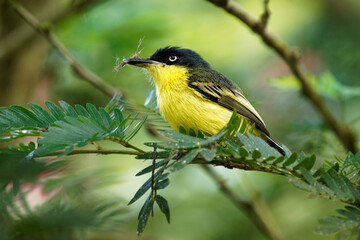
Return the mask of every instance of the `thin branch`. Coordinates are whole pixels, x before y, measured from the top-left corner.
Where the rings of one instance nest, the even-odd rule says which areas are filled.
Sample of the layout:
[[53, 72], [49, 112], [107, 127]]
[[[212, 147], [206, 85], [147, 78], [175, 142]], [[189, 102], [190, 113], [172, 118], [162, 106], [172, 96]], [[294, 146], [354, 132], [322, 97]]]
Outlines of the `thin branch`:
[[[236, 169], [248, 171], [254, 171], [270, 173], [272, 174], [286, 176], [294, 176], [302, 178], [302, 175], [296, 170], [286, 169], [288, 168], [284, 167], [284, 171], [278, 171], [274, 169], [270, 168], [270, 164], [266, 165], [263, 167], [251, 164], [245, 163], [249, 161], [254, 161], [254, 158], [242, 157], [234, 158], [223, 160], [216, 160], [208, 161], [199, 156], [189, 164], [211, 165], [216, 166], [220, 166], [231, 169]], [[147, 152], [134, 146], [130, 144], [128, 145], [122, 145], [126, 147], [134, 149], [135, 150], [121, 150], [97, 149], [76, 149], [66, 155], [92, 154], [97, 154], [108, 155], [112, 154], [127, 155], [139, 155]], [[57, 156], [62, 154], [67, 150], [61, 150], [41, 157], [53, 156]], [[156, 159], [165, 159], [170, 158], [167, 156], [156, 156]], [[179, 154], [186, 153], [186, 151], [178, 151]], [[154, 160], [152, 159], [144, 159], [147, 160]]]
[[262, 28], [265, 28], [267, 25], [270, 15], [270, 11], [268, 6], [270, 1], [271, 0], [264, 0], [264, 10], [263, 14], [262, 14], [260, 19], [261, 19]]
[[[310, 100], [313, 105], [321, 115], [324, 120], [330, 127], [342, 143], [346, 149], [354, 153], [358, 151], [356, 145], [356, 138], [353, 132], [349, 126], [340, 122], [327, 107], [317, 91], [314, 88], [311, 81], [308, 77], [308, 73], [305, 68], [300, 59], [300, 54], [296, 51], [290, 48], [277, 36], [267, 28], [263, 27], [263, 20], [258, 20], [246, 12], [239, 4], [232, 0], [207, 0], [210, 2], [223, 9], [247, 25], [254, 33], [258, 34], [266, 45], [277, 53], [286, 63], [296, 78], [298, 79], [302, 86], [303, 94]], [[264, 5], [267, 6], [266, 0]]]
[[270, 239], [283, 239], [278, 231], [273, 228], [273, 223], [271, 223], [256, 209], [254, 203], [250, 202], [244, 200], [235, 192], [228, 186], [226, 184], [224, 180], [210, 167], [205, 165], [201, 165], [203, 168], [209, 175], [219, 186], [221, 191], [240, 209], [248, 216], [260, 231], [264, 234]]
[[37, 31], [47, 38], [54, 48], [58, 50], [63, 57], [70, 63], [74, 71], [82, 78], [90, 83], [95, 87], [100, 90], [107, 95], [111, 97], [117, 92], [109, 85], [104, 82], [101, 78], [78, 62], [75, 58], [59, 39], [56, 36], [50, 29], [50, 26], [46, 26], [46, 25], [39, 22], [30, 12], [17, 2], [9, 0], [9, 3], [18, 15], [21, 17]]
[[269, 173], [279, 175], [287, 176], [292, 175], [299, 176], [296, 171], [287, 173], [282, 172], [278, 172], [268, 168], [258, 166], [245, 163], [245, 161], [249, 161], [249, 159], [245, 157], [241, 157], [241, 158], [234, 159], [236, 158], [225, 160], [227, 161], [221, 160], [213, 160], [209, 162], [205, 160], [202, 158], [198, 158], [194, 159], [191, 163], [198, 164], [206, 164], [216, 166], [222, 166], [226, 168], [232, 169], [236, 169], [248, 171], [256, 171]]
[[[142, 152], [130, 150], [116, 150], [98, 149], [76, 149], [78, 150], [73, 150], [73, 151], [67, 154], [68, 155], [90, 154], [97, 154], [108, 155], [112, 154], [131, 155], [137, 155], [142, 154]], [[57, 156], [62, 154], [66, 151], [65, 150], [61, 150], [45, 156], [43, 157], [52, 156]]]
[[[242, 157], [234, 158], [223, 160], [217, 160], [207, 161], [200, 156], [193, 160], [190, 164], [210, 165], [217, 166], [221, 166], [226, 168], [243, 170], [248, 171], [254, 171], [270, 173], [272, 174], [286, 176], [295, 176], [299, 178], [303, 178], [300, 172], [296, 170], [285, 167], [283, 167], [283, 171], [278, 171], [275, 169], [270, 168], [270, 164], [264, 165], [264, 167], [246, 163], [248, 161], [254, 161], [254, 159], [246, 157]], [[98, 154], [107, 155], [111, 154], [128, 155], [139, 155], [147, 152], [134, 146], [130, 144], [131, 145], [126, 147], [136, 149], [134, 150], [119, 150], [97, 149], [76, 149], [66, 155], [92, 154]], [[53, 156], [57, 156], [63, 154], [66, 150], [61, 150], [42, 157]], [[164, 157], [157, 156], [157, 159], [167, 159], [169, 156], [162, 156]], [[187, 152], [179, 151], [179, 154]], [[146, 160], [152, 160], [151, 158]]]
[[139, 152], [140, 153], [145, 153], [145, 151], [135, 146], [124, 140], [116, 138], [110, 137], [103, 139], [105, 140], [109, 140], [120, 144], [127, 148], [129, 148], [134, 149], [134, 150]]

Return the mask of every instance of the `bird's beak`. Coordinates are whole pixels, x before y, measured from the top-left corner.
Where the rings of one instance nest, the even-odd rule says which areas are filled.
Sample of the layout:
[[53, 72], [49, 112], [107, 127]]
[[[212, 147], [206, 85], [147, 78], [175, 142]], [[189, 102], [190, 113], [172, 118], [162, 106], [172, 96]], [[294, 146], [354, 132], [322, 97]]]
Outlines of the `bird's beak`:
[[123, 63], [137, 66], [141, 67], [145, 67], [145, 68], [150, 65], [157, 65], [162, 64], [160, 65], [165, 65], [165, 64], [160, 62], [149, 59], [133, 58], [128, 58], [123, 60]]

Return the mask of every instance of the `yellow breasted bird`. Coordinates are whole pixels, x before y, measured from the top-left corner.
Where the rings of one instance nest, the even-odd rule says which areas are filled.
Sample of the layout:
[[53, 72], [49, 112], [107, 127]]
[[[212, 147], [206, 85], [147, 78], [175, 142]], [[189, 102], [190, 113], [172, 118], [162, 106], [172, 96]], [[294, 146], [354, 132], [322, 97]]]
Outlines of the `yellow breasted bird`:
[[263, 120], [255, 109], [245, 97], [239, 87], [232, 81], [220, 73], [212, 69], [209, 63], [204, 60], [200, 55], [191, 50], [178, 47], [166, 47], [157, 50], [149, 59], [133, 58], [123, 59], [123, 64], [129, 64], [145, 68], [153, 79], [155, 84], [158, 105], [161, 113], [166, 119], [172, 128], [179, 132], [179, 126], [183, 126], [188, 132], [191, 127], [196, 131], [200, 130], [204, 133], [210, 135], [214, 135], [227, 125], [235, 109], [243, 121], [247, 121], [249, 126], [255, 124], [254, 134], [262, 137], [271, 146], [277, 149], [281, 154], [285, 155], [284, 149], [271, 138]]

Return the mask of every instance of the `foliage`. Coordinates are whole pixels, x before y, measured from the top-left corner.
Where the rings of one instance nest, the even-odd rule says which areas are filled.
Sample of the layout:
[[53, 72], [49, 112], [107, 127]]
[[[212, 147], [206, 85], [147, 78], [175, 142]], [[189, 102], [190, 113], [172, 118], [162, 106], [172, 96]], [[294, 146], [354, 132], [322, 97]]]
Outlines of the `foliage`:
[[[138, 215], [138, 235], [143, 232], [150, 215], [154, 214], [155, 202], [170, 223], [170, 211], [169, 204], [165, 197], [159, 194], [159, 191], [169, 186], [171, 174], [181, 170], [188, 165], [193, 163], [220, 165], [231, 168], [260, 171], [286, 176], [297, 187], [310, 192], [311, 196], [318, 196], [347, 203], [346, 210], [338, 210], [342, 217], [328, 217], [320, 221], [321, 225], [316, 231], [322, 234], [337, 234], [349, 236], [358, 232], [360, 221], [358, 216], [360, 200], [359, 173], [359, 154], [348, 154], [347, 158], [334, 163], [329, 162], [319, 167], [315, 155], [307, 156], [303, 153], [298, 154], [283, 146], [287, 155], [282, 156], [277, 150], [271, 147], [262, 139], [249, 132], [245, 132], [247, 125], [240, 125], [242, 122], [235, 112], [226, 127], [216, 135], [207, 138], [203, 133], [191, 130], [187, 133], [182, 127], [179, 132], [160, 128], [162, 124], [149, 126], [159, 126], [159, 132], [167, 141], [145, 143], [145, 145], [155, 148], [153, 152], [145, 152], [129, 143], [146, 121], [147, 115], [152, 122], [158, 114], [153, 93], [150, 93], [145, 104], [147, 114], [141, 117], [133, 111], [124, 117], [124, 103], [115, 96], [107, 107], [98, 109], [90, 103], [84, 107], [77, 105], [73, 107], [63, 101], [59, 102], [60, 107], [51, 102], [46, 102], [49, 111], [35, 104], [28, 104], [31, 111], [18, 105], [7, 108], [1, 108], [0, 121], [3, 141], [8, 141], [25, 136], [38, 137], [36, 143], [21, 144], [17, 147], [11, 146], [0, 151], [1, 169], [0, 173], [1, 189], [1, 207], [11, 206], [15, 212], [22, 216], [20, 221], [13, 222], [4, 231], [11, 229], [37, 229], [31, 226], [34, 222], [41, 226], [46, 225], [50, 233], [55, 226], [51, 221], [64, 231], [65, 236], [72, 236], [73, 229], [96, 226], [105, 220], [99, 216], [109, 217], [118, 214], [118, 210], [107, 212], [107, 207], [103, 205], [93, 208], [93, 212], [82, 212], [82, 207], [57, 205], [36, 213], [22, 214], [13, 203], [14, 199], [22, 197], [24, 206], [28, 205], [21, 187], [26, 182], [36, 183], [41, 174], [61, 169], [64, 163], [59, 157], [75, 153], [77, 149], [96, 141], [110, 140], [137, 151], [137, 159], [150, 160], [154, 162], [135, 175], [152, 174], [136, 192], [129, 204], [136, 202], [150, 190]], [[83, 225], [79, 227], [70, 220], [80, 219]], [[2, 217], [13, 219], [12, 214], [8, 213]], [[66, 218], [68, 212], [72, 213], [73, 219]], [[49, 156], [58, 158], [45, 160]], [[91, 219], [91, 221], [82, 221], [81, 219]], [[137, 107], [140, 112], [142, 107]]]
[[[37, 188], [39, 184], [47, 186], [43, 180], [46, 175], [52, 176], [66, 167], [66, 161], [61, 158], [56, 158], [72, 153], [75, 147], [81, 147], [93, 142], [101, 140], [110, 140], [127, 146], [131, 146], [128, 142], [139, 130], [147, 119], [129, 115], [123, 116], [118, 100], [115, 96], [107, 107], [98, 109], [90, 103], [85, 107], [78, 105], [72, 107], [64, 101], [59, 102], [60, 107], [50, 101], [46, 102], [49, 112], [37, 104], [28, 104], [31, 110], [18, 106], [12, 106], [8, 108], [1, 108], [0, 121], [2, 135], [1, 140], [6, 142], [23, 137], [38, 137], [36, 143], [31, 142], [27, 145], [22, 143], [17, 147], [11, 145], [7, 148], [0, 149], [0, 194], [1, 222], [8, 222], [0, 228], [1, 237], [12, 239], [24, 239], [26, 233], [26, 238], [57, 239], [78, 239], [79, 230], [102, 228], [116, 228], [118, 216], [124, 212], [122, 207], [118, 207], [119, 203], [106, 200], [97, 201], [94, 197], [82, 200], [77, 196], [69, 196], [64, 199], [53, 200], [70, 193], [61, 191], [55, 196], [50, 198], [35, 211], [30, 208], [26, 197], [27, 193]], [[50, 191], [57, 191], [64, 188], [65, 179], [55, 179], [51, 182], [61, 181], [52, 186]], [[24, 189], [28, 182], [31, 186], [30, 190]], [[72, 203], [67, 199], [77, 199]], [[16, 202], [20, 199], [20, 207]]]
[[104, 229], [113, 230], [117, 229], [121, 223], [118, 218], [124, 213], [123, 207], [120, 207], [118, 202], [112, 202], [110, 201], [104, 202], [98, 199], [96, 200], [75, 202], [75, 200], [59, 203], [56, 199], [58, 196], [52, 198], [36, 209], [31, 209], [28, 204], [24, 192], [20, 192], [18, 197], [20, 201], [17, 201], [11, 192], [5, 190], [0, 193], [0, 204], [1, 214], [0, 219], [2, 223], [0, 230], [1, 239], [77, 239], [84, 234], [84, 230], [91, 229], [95, 230], [100, 228]]
[[346, 206], [345, 209], [340, 209], [336, 211], [342, 216], [329, 216], [321, 220], [320, 221], [320, 226], [316, 230], [317, 233], [326, 235], [333, 234], [338, 234], [340, 239], [347, 239], [352, 236], [356, 236], [359, 235], [360, 227], [360, 208], [353, 207], [349, 206]]

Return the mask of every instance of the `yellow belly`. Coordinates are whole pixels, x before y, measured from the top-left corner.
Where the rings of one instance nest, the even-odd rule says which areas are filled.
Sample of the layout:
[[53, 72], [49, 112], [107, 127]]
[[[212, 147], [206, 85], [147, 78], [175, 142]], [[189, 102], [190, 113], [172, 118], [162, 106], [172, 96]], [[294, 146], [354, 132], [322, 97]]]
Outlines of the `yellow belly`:
[[[160, 94], [158, 91], [158, 102], [159, 108], [163, 116], [169, 123], [172, 128], [178, 131], [180, 126], [184, 127], [188, 132], [190, 128], [196, 131], [200, 130], [206, 134], [213, 135], [215, 134], [225, 127], [231, 117], [232, 113], [231, 111], [219, 105], [201, 97], [195, 94], [192, 89], [188, 88], [186, 89], [163, 89]], [[178, 91], [182, 91], [180, 95]]]

